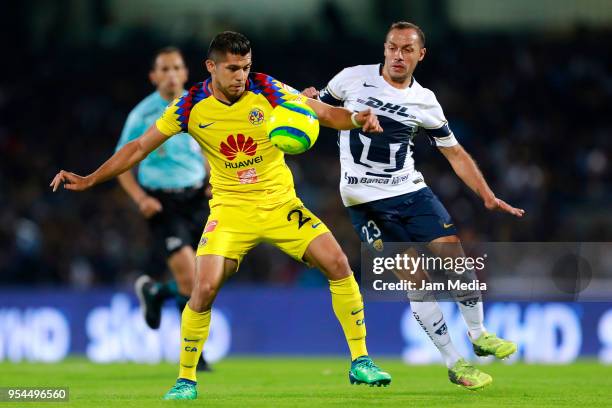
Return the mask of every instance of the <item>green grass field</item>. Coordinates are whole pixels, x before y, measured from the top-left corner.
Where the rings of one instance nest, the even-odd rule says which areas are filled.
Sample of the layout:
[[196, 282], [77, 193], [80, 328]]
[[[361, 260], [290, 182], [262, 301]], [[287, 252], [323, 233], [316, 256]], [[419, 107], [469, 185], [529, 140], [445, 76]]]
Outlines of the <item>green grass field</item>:
[[169, 364], [153, 365], [120, 364], [94, 365], [82, 359], [72, 358], [59, 364], [0, 363], [0, 387], [69, 386], [70, 403], [15, 403], [0, 402], [0, 408], [16, 406], [71, 407], [102, 407], [215, 406], [264, 407], [379, 407], [457, 407], [461, 406], [478, 407], [612, 407], [612, 368], [586, 361], [567, 366], [524, 365], [506, 365], [498, 363], [482, 367], [495, 378], [491, 386], [479, 392], [470, 392], [449, 383], [443, 366], [407, 366], [398, 360], [378, 359], [378, 364], [393, 375], [393, 384], [387, 388], [350, 386], [347, 377], [348, 366], [345, 360], [333, 358], [256, 358], [233, 357], [216, 364], [214, 373], [199, 375], [199, 399], [195, 401], [161, 401], [162, 395], [174, 382], [178, 367]]

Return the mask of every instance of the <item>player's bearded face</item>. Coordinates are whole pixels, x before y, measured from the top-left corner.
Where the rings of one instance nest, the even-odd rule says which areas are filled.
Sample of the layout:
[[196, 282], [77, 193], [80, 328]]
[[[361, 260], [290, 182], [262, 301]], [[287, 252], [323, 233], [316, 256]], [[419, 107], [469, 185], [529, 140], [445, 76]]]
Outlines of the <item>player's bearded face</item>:
[[244, 93], [248, 76], [252, 65], [251, 58], [251, 52], [243, 56], [229, 53], [228, 52], [223, 60], [215, 62], [210, 66], [207, 62], [207, 67], [211, 75], [217, 89], [223, 93], [229, 100], [236, 100]]
[[185, 83], [188, 77], [188, 72], [180, 53], [172, 52], [161, 54], [156, 58], [154, 66], [150, 73], [150, 79], [162, 93], [176, 93], [182, 91]]
[[422, 47], [419, 37], [416, 31], [411, 29], [405, 29], [401, 30], [393, 30], [388, 34], [384, 52], [385, 58], [385, 71], [393, 81], [399, 82], [403, 82], [409, 79], [412, 75], [418, 63], [424, 58], [426, 49]]

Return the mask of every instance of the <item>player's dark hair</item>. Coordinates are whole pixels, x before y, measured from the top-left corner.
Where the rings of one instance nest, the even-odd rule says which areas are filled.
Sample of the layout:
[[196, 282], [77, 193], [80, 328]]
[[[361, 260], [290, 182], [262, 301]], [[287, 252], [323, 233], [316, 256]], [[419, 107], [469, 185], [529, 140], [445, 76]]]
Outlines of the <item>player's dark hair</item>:
[[418, 36], [421, 43], [421, 47], [425, 47], [425, 35], [421, 28], [415, 24], [408, 22], [402, 21], [392, 23], [387, 33], [387, 37], [392, 30], [399, 29], [399, 30], [404, 29], [412, 29], [416, 31]]
[[251, 47], [250, 42], [247, 37], [240, 33], [231, 31], [225, 31], [216, 35], [210, 43], [208, 51], [207, 58], [216, 62], [220, 57], [225, 56], [226, 53], [243, 56], [247, 54], [251, 51]]
[[157, 59], [160, 55], [178, 53], [181, 58], [184, 62], [184, 58], [182, 52], [178, 47], [172, 46], [167, 46], [162, 48], [161, 48], [156, 51], [151, 61], [151, 70], [154, 70]]

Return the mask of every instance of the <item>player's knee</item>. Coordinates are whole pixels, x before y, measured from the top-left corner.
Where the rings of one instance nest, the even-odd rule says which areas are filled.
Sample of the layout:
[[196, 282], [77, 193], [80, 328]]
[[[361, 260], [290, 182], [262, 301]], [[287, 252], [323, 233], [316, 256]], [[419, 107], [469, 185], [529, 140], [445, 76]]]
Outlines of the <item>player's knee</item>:
[[218, 292], [220, 288], [219, 285], [216, 285], [209, 282], [200, 282], [196, 287], [195, 291], [197, 296], [205, 303], [212, 303]]
[[455, 235], [451, 236], [441, 237], [430, 242], [428, 246], [431, 251], [437, 256], [444, 258], [448, 257], [452, 258], [465, 257], [460, 239]]
[[342, 251], [338, 251], [330, 255], [330, 258], [326, 267], [328, 275], [333, 279], [341, 279], [350, 275], [351, 271], [347, 256]]

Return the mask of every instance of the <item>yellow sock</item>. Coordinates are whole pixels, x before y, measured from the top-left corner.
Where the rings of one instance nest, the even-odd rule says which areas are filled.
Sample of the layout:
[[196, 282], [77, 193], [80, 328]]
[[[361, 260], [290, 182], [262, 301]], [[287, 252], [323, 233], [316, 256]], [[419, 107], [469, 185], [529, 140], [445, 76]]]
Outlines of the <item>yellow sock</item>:
[[366, 346], [366, 328], [364, 318], [364, 307], [362, 297], [360, 293], [359, 287], [352, 273], [349, 277], [334, 281], [329, 281], [332, 300], [332, 304], [334, 312], [342, 327], [351, 353], [351, 359], [354, 360], [359, 357], [368, 354]]
[[196, 381], [196, 367], [204, 344], [208, 336], [211, 317], [211, 311], [209, 310], [200, 313], [193, 311], [187, 304], [182, 312], [181, 331], [181, 339], [180, 362], [179, 378], [184, 378], [192, 381]]

